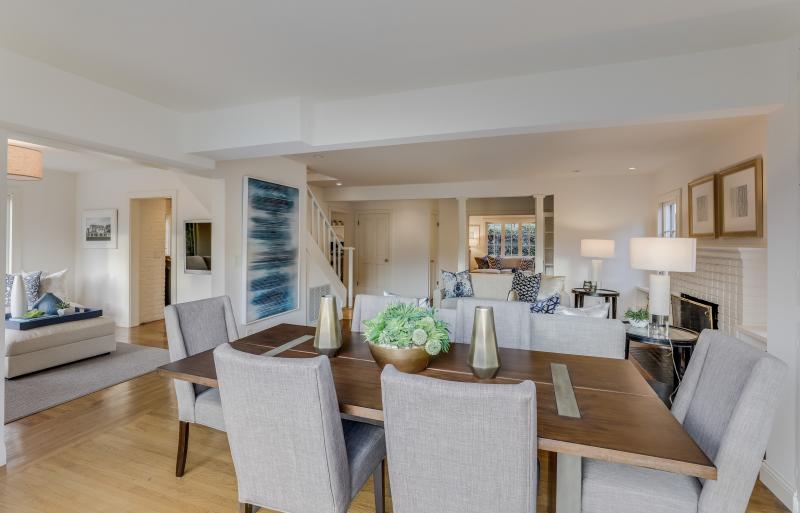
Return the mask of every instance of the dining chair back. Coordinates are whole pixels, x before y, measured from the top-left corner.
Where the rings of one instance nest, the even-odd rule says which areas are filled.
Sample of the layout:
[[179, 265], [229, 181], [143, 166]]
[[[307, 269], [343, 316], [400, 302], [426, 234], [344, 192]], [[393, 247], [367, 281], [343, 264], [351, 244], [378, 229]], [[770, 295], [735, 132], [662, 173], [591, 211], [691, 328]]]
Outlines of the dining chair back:
[[621, 359], [625, 359], [626, 332], [624, 324], [618, 320], [611, 319], [531, 313], [529, 318], [532, 350], [549, 352]]
[[531, 349], [530, 310], [530, 305], [526, 302], [483, 299], [469, 299], [463, 298], [457, 302], [454, 341], [461, 343], [470, 343], [471, 341], [475, 310], [479, 306], [487, 306], [492, 307], [494, 315], [495, 331], [499, 347], [523, 349]]
[[341, 420], [329, 359], [323, 356], [305, 359], [279, 358], [241, 352], [226, 344], [215, 349], [214, 357], [227, 433], [238, 484], [239, 502], [245, 505], [291, 512], [320, 512], [345, 513], [352, 498], [385, 457], [383, 428]]
[[672, 410], [675, 417], [717, 467], [718, 480], [704, 480], [698, 508], [699, 512], [720, 512], [745, 511], [760, 468], [787, 373], [787, 366], [775, 357], [716, 330], [705, 330], [701, 334], [677, 394]]
[[383, 296], [360, 294], [356, 296], [354, 305], [351, 326], [351, 331], [364, 331], [362, 324], [363, 322], [374, 318], [388, 306], [392, 304], [410, 304], [415, 305], [419, 304], [419, 299], [410, 297], [398, 296]]
[[392, 365], [387, 365], [381, 376], [383, 404], [393, 508], [394, 513], [417, 513], [421, 512], [460, 513], [467, 511], [494, 511], [508, 513], [535, 513], [537, 494], [537, 418], [535, 385], [530, 381], [509, 385], [468, 383], [448, 381], [398, 372]]

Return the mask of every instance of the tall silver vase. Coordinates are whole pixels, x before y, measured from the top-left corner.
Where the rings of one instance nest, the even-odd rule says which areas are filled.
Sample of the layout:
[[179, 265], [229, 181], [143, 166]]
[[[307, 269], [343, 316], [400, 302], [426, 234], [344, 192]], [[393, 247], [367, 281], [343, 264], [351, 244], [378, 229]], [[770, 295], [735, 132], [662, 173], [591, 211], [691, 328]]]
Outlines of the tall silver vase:
[[489, 379], [494, 377], [501, 365], [496, 336], [493, 311], [492, 307], [477, 306], [475, 310], [470, 350], [468, 363], [474, 375], [481, 379]]
[[335, 295], [326, 295], [321, 298], [319, 314], [314, 341], [314, 348], [318, 353], [332, 357], [342, 348], [342, 336], [341, 325], [339, 321]]

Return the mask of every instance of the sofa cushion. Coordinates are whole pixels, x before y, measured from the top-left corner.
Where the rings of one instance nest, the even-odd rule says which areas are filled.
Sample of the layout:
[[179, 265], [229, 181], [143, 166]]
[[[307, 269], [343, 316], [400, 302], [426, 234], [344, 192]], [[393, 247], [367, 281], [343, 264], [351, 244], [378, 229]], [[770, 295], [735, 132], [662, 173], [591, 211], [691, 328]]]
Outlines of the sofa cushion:
[[[32, 308], [33, 304], [38, 300], [39, 296], [40, 282], [42, 274], [42, 271], [35, 271], [37, 272], [25, 273], [21, 273], [25, 287], [26, 296], [28, 308]], [[6, 274], [5, 291], [5, 306], [10, 306], [11, 290], [13, 285], [15, 274]]]
[[446, 298], [470, 297], [474, 296], [471, 278], [469, 271], [463, 271], [456, 273], [443, 270], [441, 274], [443, 289], [443, 297]]
[[114, 334], [115, 324], [111, 318], [102, 316], [95, 318], [57, 324], [26, 330], [5, 329], [6, 351], [6, 356], [13, 356], [69, 344], [80, 341]]
[[535, 274], [524, 272], [518, 272], [513, 275], [511, 288], [517, 292], [520, 301], [532, 303], [537, 299], [542, 277], [541, 273]]
[[590, 317], [597, 318], [607, 318], [610, 304], [608, 303], [601, 303], [599, 304], [581, 308], [576, 308], [561, 306], [557, 308], [555, 313], [559, 315], [570, 316]]
[[526, 258], [521, 258], [517, 267], [517, 271], [529, 271], [533, 272], [535, 269], [535, 261], [531, 258]]
[[503, 269], [503, 257], [498, 255], [499, 256], [493, 256], [487, 255], [488, 268], [492, 269], [496, 269], [498, 270]]
[[489, 265], [487, 257], [485, 256], [477, 257], [477, 255], [474, 259], [474, 260], [477, 266], [477, 269], [489, 269]]
[[557, 293], [543, 299], [537, 300], [531, 304], [530, 310], [532, 313], [549, 314], [554, 314], [556, 310], [560, 303], [560, 294]]

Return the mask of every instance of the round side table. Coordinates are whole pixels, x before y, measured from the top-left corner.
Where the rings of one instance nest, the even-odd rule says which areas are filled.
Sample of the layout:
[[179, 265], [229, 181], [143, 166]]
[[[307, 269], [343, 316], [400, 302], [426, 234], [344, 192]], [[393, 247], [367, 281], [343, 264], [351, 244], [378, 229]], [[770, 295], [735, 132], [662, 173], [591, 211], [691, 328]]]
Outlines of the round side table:
[[574, 305], [579, 308], [584, 306], [584, 299], [586, 296], [593, 297], [599, 297], [604, 299], [606, 303], [611, 303], [611, 307], [609, 313], [609, 318], [613, 319], [617, 319], [617, 303], [620, 292], [608, 289], [597, 289], [593, 292], [582, 288], [573, 288], [572, 293], [574, 296]]
[[634, 327], [626, 323], [626, 340], [625, 359], [629, 358], [630, 341], [661, 346], [672, 347], [673, 351], [673, 359], [674, 363], [673, 374], [682, 379], [700, 334], [696, 332], [682, 327], [669, 326], [668, 335], [665, 337], [658, 337], [651, 334], [648, 327], [640, 328]]

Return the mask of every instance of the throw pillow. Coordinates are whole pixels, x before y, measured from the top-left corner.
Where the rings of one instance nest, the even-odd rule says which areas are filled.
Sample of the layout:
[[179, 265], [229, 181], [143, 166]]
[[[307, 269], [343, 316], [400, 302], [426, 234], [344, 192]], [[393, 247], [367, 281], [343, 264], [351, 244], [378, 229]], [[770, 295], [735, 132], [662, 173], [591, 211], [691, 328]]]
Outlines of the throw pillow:
[[531, 313], [554, 314], [556, 310], [560, 303], [560, 294], [554, 294], [544, 299], [535, 301], [531, 305]]
[[[429, 299], [427, 298], [413, 298], [417, 300], [417, 306], [425, 308], [429, 308]], [[388, 297], [403, 297], [398, 294], [395, 294], [391, 292], [383, 290], [383, 296]]]
[[488, 268], [493, 269], [502, 270], [502, 256], [487, 256]]
[[[23, 281], [25, 285], [28, 308], [32, 308], [32, 305], [39, 299], [40, 280], [42, 273], [41, 271], [30, 273], [22, 273]], [[6, 274], [6, 281], [5, 306], [10, 306], [11, 287], [12, 288], [15, 275]]]
[[488, 257], [484, 256], [482, 257], [474, 257], [477, 267], [477, 269], [489, 269]]
[[518, 266], [516, 271], [535, 271], [535, 263], [533, 259], [527, 258], [521, 258]]
[[[63, 269], [63, 270], [51, 273], [48, 274], [46, 271], [42, 271], [40, 282], [39, 295], [40, 297], [49, 292], [66, 301], [69, 296], [67, 289], [67, 275], [68, 269]], [[28, 274], [24, 270], [22, 274]]]
[[558, 307], [555, 313], [560, 315], [571, 316], [575, 316], [597, 318], [608, 318], [608, 311], [609, 303], [601, 303], [603, 304], [593, 305], [588, 307], [578, 308], [559, 306]]
[[474, 295], [469, 271], [465, 271], [454, 273], [443, 270], [441, 274], [443, 287], [444, 299], [463, 297], [472, 297]]
[[531, 303], [536, 301], [541, 282], [541, 273], [535, 274], [524, 272], [518, 272], [514, 274], [512, 281], [512, 289], [517, 292], [520, 301]]

